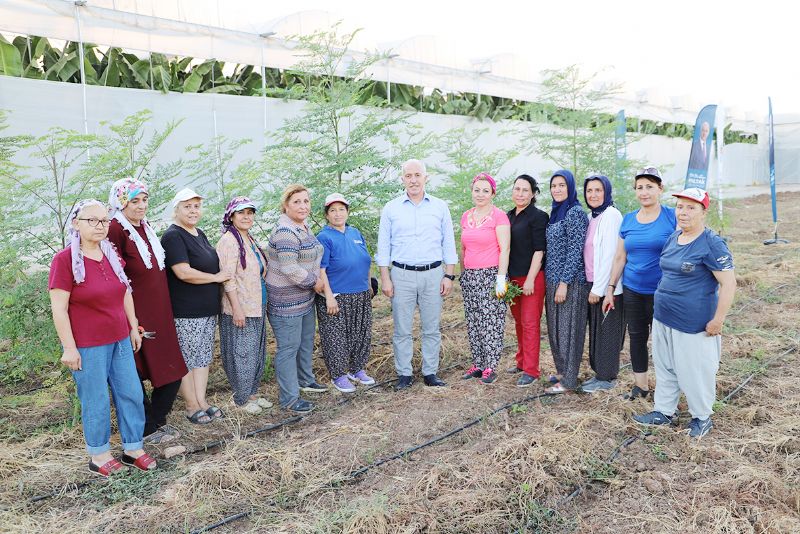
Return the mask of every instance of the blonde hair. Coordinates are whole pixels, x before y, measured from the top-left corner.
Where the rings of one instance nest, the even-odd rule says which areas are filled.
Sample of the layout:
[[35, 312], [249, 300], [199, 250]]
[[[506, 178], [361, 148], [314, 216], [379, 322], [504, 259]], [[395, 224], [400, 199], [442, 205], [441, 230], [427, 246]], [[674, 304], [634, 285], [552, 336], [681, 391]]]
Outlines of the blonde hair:
[[291, 197], [296, 194], [302, 192], [309, 192], [309, 190], [304, 186], [300, 184], [289, 184], [284, 190], [281, 196], [281, 212], [286, 214], [286, 208]]

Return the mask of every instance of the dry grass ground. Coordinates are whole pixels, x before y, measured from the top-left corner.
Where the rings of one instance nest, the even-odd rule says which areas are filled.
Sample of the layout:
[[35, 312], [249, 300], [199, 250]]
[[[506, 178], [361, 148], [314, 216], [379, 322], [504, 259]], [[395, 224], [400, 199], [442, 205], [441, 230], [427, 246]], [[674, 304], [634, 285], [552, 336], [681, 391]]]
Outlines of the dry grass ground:
[[[66, 425], [72, 414], [65, 384], [18, 397], [5, 394], [0, 404], [0, 532], [187, 532], [240, 512], [249, 514], [219, 528], [216, 532], [545, 532], [609, 532], [800, 533], [800, 364], [798, 333], [800, 321], [800, 193], [781, 197], [783, 232], [792, 244], [766, 247], [760, 243], [771, 236], [766, 196], [731, 204], [730, 244], [736, 261], [739, 290], [724, 336], [724, 355], [718, 379], [719, 400], [752, 375], [752, 379], [728, 401], [717, 403], [714, 431], [698, 442], [672, 427], [643, 434], [630, 415], [649, 409], [646, 401], [627, 402], [620, 397], [630, 385], [629, 371], [624, 370], [616, 390], [591, 396], [580, 394], [538, 398], [489, 415], [498, 406], [542, 392], [542, 384], [520, 391], [507, 374], [489, 388], [457, 378], [469, 359], [459, 294], [448, 299], [443, 319], [443, 373], [451, 386], [442, 391], [431, 391], [416, 383], [410, 392], [394, 394], [387, 384], [345, 402], [340, 394], [321, 395], [317, 412], [297, 422], [242, 440], [239, 435], [289, 417], [275, 409], [258, 417], [235, 414], [222, 370], [215, 366], [210, 387], [213, 401], [228, 407], [226, 420], [207, 426], [189, 426], [177, 405], [170, 421], [184, 434], [179, 443], [191, 449], [223, 437], [226, 443], [210, 451], [161, 459], [158, 472], [129, 474], [105, 481], [89, 477], [80, 429]], [[370, 371], [381, 380], [392, 378], [391, 320], [386, 299], [375, 299], [376, 322]], [[442, 441], [352, 477], [354, 471], [477, 420], [475, 425]], [[509, 319], [505, 368], [514, 353], [513, 326]], [[553, 371], [547, 343], [543, 343], [542, 372]], [[34, 503], [31, 498], [60, 489], [58, 495]], [[681, 425], [689, 419], [682, 404]], [[266, 388], [275, 397], [274, 380]], [[326, 376], [317, 357], [319, 376]], [[76, 490], [71, 485], [91, 481]]]

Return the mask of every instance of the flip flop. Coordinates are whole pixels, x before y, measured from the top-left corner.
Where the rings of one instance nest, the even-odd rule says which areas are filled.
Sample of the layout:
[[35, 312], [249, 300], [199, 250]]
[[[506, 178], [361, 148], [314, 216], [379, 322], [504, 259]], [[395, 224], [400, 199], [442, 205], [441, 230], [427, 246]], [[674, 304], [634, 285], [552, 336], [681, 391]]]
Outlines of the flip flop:
[[560, 394], [569, 392], [570, 390], [566, 388], [559, 382], [550, 387], [545, 389], [545, 393], [550, 394]]
[[224, 417], [224, 415], [222, 411], [219, 407], [211, 405], [205, 412], [212, 420], [215, 419], [219, 419]]
[[108, 477], [111, 474], [126, 468], [120, 461], [115, 458], [113, 458], [101, 466], [97, 466], [90, 458], [88, 466], [90, 471], [94, 473], [98, 474], [104, 477]]
[[135, 467], [143, 471], [150, 471], [156, 469], [157, 465], [151, 469], [150, 466], [156, 464], [156, 460], [146, 453], [144, 453], [137, 458], [134, 458], [126, 453], [122, 453], [121, 460], [123, 464], [133, 467]]
[[[198, 424], [202, 425], [212, 423], [212, 418], [203, 410], [197, 410], [193, 415], [189, 416], [187, 414], [186, 418], [193, 424]], [[209, 419], [205, 421], [200, 420], [205, 417]]]

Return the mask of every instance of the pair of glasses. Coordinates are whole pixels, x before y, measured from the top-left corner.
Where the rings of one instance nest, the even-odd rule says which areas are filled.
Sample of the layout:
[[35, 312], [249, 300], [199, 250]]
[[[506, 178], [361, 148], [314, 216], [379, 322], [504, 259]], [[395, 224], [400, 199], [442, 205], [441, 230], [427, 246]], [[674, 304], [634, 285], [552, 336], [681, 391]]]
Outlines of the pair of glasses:
[[92, 227], [96, 227], [99, 225], [108, 226], [111, 220], [107, 218], [103, 219], [93, 218], [78, 218], [78, 220], [85, 221]]

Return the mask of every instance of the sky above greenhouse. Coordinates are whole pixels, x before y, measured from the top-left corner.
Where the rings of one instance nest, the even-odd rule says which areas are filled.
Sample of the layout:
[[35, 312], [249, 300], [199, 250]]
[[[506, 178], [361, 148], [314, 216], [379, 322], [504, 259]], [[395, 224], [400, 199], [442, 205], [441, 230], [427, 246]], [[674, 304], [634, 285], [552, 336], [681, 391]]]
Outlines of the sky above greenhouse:
[[414, 0], [386, 2], [371, 0], [294, 0], [282, 3], [247, 0], [227, 0], [219, 3], [225, 26], [260, 32], [281, 19], [304, 10], [323, 10], [342, 20], [346, 28], [363, 28], [358, 44], [372, 48], [397, 46], [417, 36], [429, 36], [418, 40], [417, 48], [435, 43], [437, 61], [469, 67], [476, 60], [499, 54], [515, 53], [515, 62], [533, 73], [578, 63], [590, 71], [602, 70], [603, 78], [623, 83], [631, 94], [649, 90], [667, 97], [687, 97], [697, 107], [714, 102], [764, 120], [769, 95], [776, 113], [800, 113], [800, 64], [795, 57], [798, 50], [798, 25], [792, 2], [764, 0], [758, 2], [677, 0], [665, 3], [625, 0], [605, 1], [567, 0], [552, 2], [519, 1], [445, 2]]

